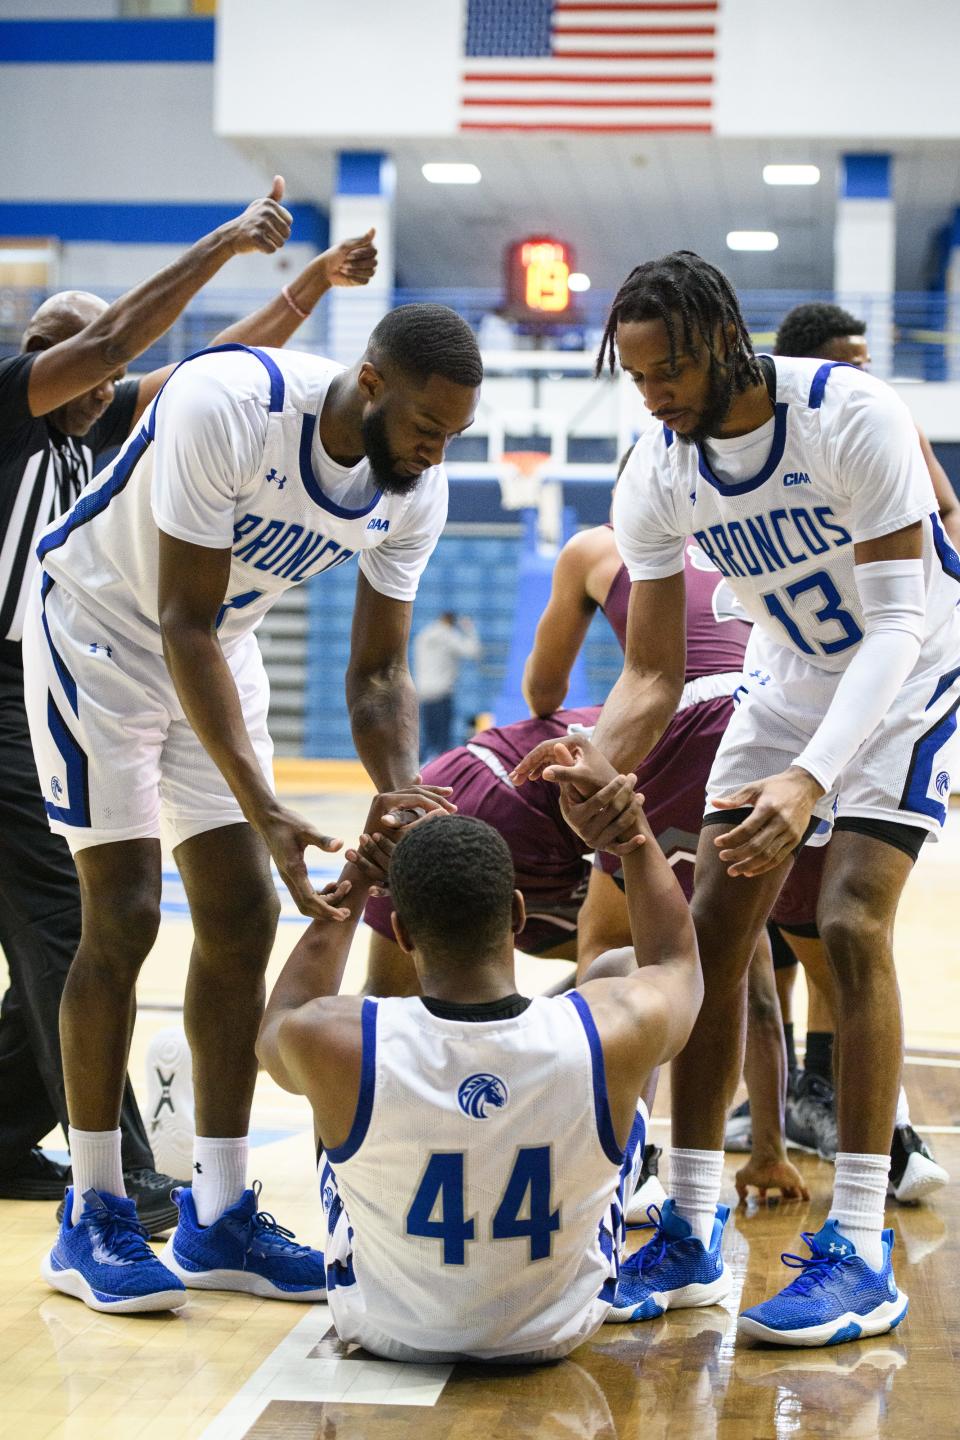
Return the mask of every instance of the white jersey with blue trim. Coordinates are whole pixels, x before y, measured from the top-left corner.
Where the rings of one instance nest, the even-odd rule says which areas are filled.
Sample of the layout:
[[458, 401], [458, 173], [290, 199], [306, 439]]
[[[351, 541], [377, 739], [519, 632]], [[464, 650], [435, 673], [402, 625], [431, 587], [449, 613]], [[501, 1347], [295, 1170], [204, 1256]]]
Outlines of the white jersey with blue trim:
[[387, 1353], [394, 1344], [425, 1352], [489, 1358], [546, 1351], [565, 1353], [600, 1327], [612, 1300], [624, 1231], [621, 1180], [644, 1143], [646, 1113], [640, 1108], [626, 1152], [618, 1147], [610, 1119], [602, 1051], [591, 1012], [581, 995], [537, 997], [515, 1018], [476, 1022], [438, 1018], [417, 997], [364, 1001], [361, 1092], [352, 1131], [343, 1145], [320, 1156], [321, 1195], [327, 1216], [328, 1301], [339, 1336]]
[[864, 616], [854, 574], [854, 545], [921, 522], [927, 603], [925, 641], [914, 674], [943, 669], [943, 657], [957, 654], [960, 559], [944, 535], [933, 490], [910, 414], [891, 387], [851, 366], [814, 360], [761, 357], [776, 375], [774, 419], [749, 435], [697, 444], [684, 443], [664, 426], [649, 430], [637, 443], [616, 490], [612, 512], [616, 539], [632, 580], [662, 578], [682, 571], [685, 538], [691, 534], [728, 581], [747, 613], [769, 640], [827, 675], [844, 670], [864, 637]]
[[409, 495], [385, 495], [374, 484], [366, 458], [352, 468], [337, 464], [322, 448], [318, 419], [330, 382], [345, 368], [331, 361], [296, 352], [228, 346], [200, 353], [178, 366], [110, 468], [90, 482], [68, 514], [46, 529], [36, 551], [47, 574], [70, 591], [85, 608], [146, 649], [162, 652], [158, 612], [158, 531], [199, 546], [232, 550], [231, 572], [217, 627], [225, 652], [253, 630], [283, 590], [360, 555], [359, 566], [374, 589], [396, 599], [411, 600], [447, 517], [447, 481], [442, 465], [427, 470]]

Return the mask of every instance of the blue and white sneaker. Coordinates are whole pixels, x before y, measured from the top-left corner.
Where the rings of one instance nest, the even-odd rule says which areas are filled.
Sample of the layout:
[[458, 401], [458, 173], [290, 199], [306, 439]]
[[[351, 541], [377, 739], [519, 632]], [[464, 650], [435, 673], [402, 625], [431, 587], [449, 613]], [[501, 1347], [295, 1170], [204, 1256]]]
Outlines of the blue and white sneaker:
[[162, 1260], [187, 1288], [239, 1291], [267, 1298], [312, 1302], [326, 1300], [326, 1275], [323, 1253], [295, 1242], [292, 1232], [281, 1227], [271, 1215], [258, 1209], [260, 1182], [256, 1182], [240, 1199], [209, 1227], [199, 1226], [191, 1190], [186, 1187], [173, 1193], [180, 1212], [178, 1226], [162, 1252]]
[[808, 1258], [785, 1254], [781, 1257], [786, 1265], [802, 1272], [775, 1297], [743, 1312], [739, 1320], [740, 1332], [752, 1338], [784, 1346], [824, 1346], [886, 1333], [900, 1324], [908, 1310], [908, 1297], [897, 1289], [892, 1270], [891, 1255], [894, 1241], [893, 1230], [882, 1231], [884, 1261], [880, 1271], [873, 1270], [857, 1253], [853, 1243], [838, 1231], [835, 1222], [829, 1219], [817, 1233], [804, 1232], [802, 1237], [811, 1252]]
[[666, 1199], [660, 1212], [651, 1206], [650, 1217], [657, 1224], [652, 1239], [622, 1263], [612, 1308], [606, 1318], [608, 1323], [626, 1323], [656, 1318], [669, 1309], [706, 1306], [719, 1303], [730, 1291], [732, 1280], [721, 1253], [723, 1230], [729, 1215], [729, 1208], [718, 1204], [709, 1248], [693, 1235], [690, 1224], [676, 1213], [673, 1199]]
[[83, 1193], [84, 1208], [76, 1224], [72, 1223], [73, 1189], [67, 1188], [65, 1207], [56, 1244], [41, 1262], [41, 1275], [52, 1288], [80, 1299], [92, 1310], [103, 1312], [137, 1313], [180, 1309], [187, 1301], [185, 1286], [159, 1259], [147, 1243], [147, 1232], [139, 1222], [134, 1201], [89, 1189]]

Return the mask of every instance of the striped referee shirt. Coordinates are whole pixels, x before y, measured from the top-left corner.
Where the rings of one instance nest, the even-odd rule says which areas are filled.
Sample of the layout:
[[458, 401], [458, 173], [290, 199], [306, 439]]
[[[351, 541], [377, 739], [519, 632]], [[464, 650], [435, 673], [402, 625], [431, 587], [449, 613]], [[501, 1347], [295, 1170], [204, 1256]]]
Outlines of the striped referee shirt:
[[104, 414], [82, 437], [67, 437], [55, 427], [50, 416], [34, 417], [30, 412], [27, 393], [30, 370], [37, 355], [30, 353], [0, 361], [0, 641], [20, 642], [27, 599], [36, 568], [36, 542], [45, 526], [70, 507], [92, 476], [97, 455], [123, 443], [130, 429], [137, 402], [138, 381], [123, 381], [116, 386], [114, 399]]

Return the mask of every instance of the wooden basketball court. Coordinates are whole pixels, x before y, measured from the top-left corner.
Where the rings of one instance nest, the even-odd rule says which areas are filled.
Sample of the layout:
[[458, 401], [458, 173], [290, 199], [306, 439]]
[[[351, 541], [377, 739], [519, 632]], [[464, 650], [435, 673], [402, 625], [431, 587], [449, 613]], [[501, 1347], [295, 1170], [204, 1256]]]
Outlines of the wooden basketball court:
[[[37, 1268], [54, 1230], [54, 1205], [1, 1201], [5, 1241], [0, 1261], [0, 1436], [27, 1440], [234, 1440], [272, 1436], [295, 1440], [469, 1440], [482, 1436], [552, 1440], [768, 1440], [808, 1436], [940, 1440], [960, 1434], [960, 969], [957, 957], [960, 816], [954, 815], [944, 843], [923, 852], [902, 906], [897, 948], [907, 1027], [906, 1083], [915, 1122], [955, 1180], [924, 1207], [889, 1206], [898, 1284], [910, 1296], [910, 1315], [895, 1335], [808, 1352], [750, 1347], [736, 1342], [735, 1312], [779, 1288], [787, 1278], [778, 1255], [798, 1248], [800, 1230], [815, 1230], [826, 1214], [833, 1168], [817, 1160], [798, 1156], [812, 1200], [735, 1210], [725, 1243], [737, 1284], [725, 1307], [675, 1313], [640, 1326], [606, 1326], [595, 1340], [558, 1365], [526, 1370], [469, 1366], [407, 1367], [373, 1359], [337, 1343], [324, 1306], [303, 1306], [193, 1291], [178, 1316], [104, 1317], [45, 1287]], [[251, 1174], [264, 1182], [263, 1204], [302, 1239], [321, 1244], [322, 1228], [307, 1108], [261, 1075], [254, 1110]], [[156, 1030], [177, 1023], [191, 932], [172, 865], [164, 883], [164, 921], [157, 946], [144, 968], [131, 1072], [142, 1097], [145, 1049]], [[287, 772], [291, 803], [349, 841], [356, 836], [367, 803], [351, 766]], [[568, 967], [523, 959], [519, 988], [547, 989]], [[286, 905], [270, 973], [294, 945], [301, 921]], [[653, 1139], [667, 1144], [665, 1093], [655, 1110]], [[363, 931], [346, 982], [354, 989], [363, 977]], [[727, 1161], [724, 1200], [734, 1205], [734, 1156]], [[64, 1137], [54, 1134], [47, 1148], [61, 1152]]]

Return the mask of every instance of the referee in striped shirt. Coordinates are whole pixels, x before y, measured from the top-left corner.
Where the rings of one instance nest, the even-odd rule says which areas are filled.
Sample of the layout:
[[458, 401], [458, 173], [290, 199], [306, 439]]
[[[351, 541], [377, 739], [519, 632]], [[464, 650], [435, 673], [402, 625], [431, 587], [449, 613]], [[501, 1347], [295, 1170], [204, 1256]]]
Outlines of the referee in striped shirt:
[[[282, 205], [283, 180], [276, 176], [270, 194], [198, 242], [179, 259], [111, 305], [85, 292], [62, 292], [43, 303], [27, 325], [20, 354], [0, 362], [0, 940], [11, 978], [0, 1011], [0, 1198], [61, 1199], [70, 1171], [39, 1150], [39, 1142], [59, 1122], [67, 1132], [67, 1109], [57, 1024], [61, 995], [80, 936], [81, 913], [78, 877], [65, 841], [49, 830], [35, 767], [24, 705], [21, 642], [24, 609], [34, 576], [36, 539], [45, 526], [71, 505], [92, 475], [97, 456], [123, 442], [174, 367], [156, 371], [138, 380], [123, 380], [124, 368], [168, 329], [189, 301], [232, 255], [250, 251], [275, 252], [290, 235], [291, 215]], [[377, 266], [372, 232], [324, 251], [262, 309], [221, 333], [212, 342], [282, 346], [330, 286], [366, 284]], [[178, 1215], [169, 1194], [176, 1181], [157, 1172], [143, 1122], [128, 1080], [120, 1118], [126, 1187], [149, 1231], [168, 1229]]]

